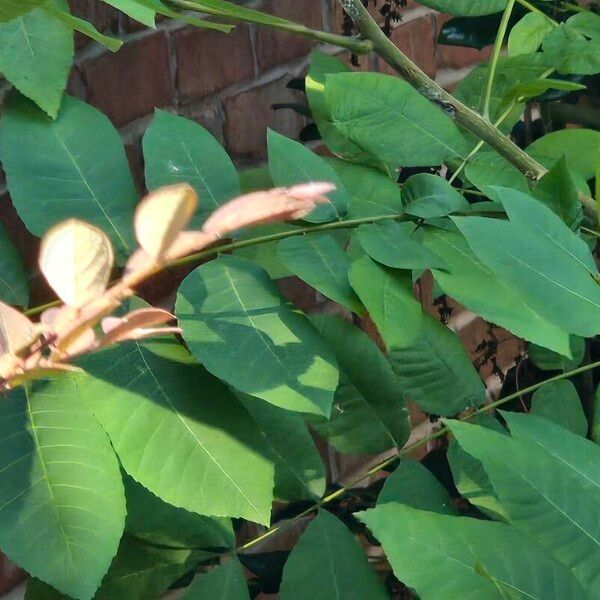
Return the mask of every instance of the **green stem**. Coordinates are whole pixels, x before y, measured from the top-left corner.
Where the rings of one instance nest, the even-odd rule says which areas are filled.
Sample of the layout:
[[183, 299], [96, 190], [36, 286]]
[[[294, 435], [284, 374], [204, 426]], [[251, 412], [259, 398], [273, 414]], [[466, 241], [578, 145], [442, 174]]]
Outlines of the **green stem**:
[[544, 17], [551, 22], [554, 27], [558, 27], [559, 23], [553, 19], [548, 15], [526, 0], [516, 0], [518, 4], [519, 4], [531, 12], [538, 14]]
[[[297, 520], [310, 514], [324, 505], [343, 495], [360, 483], [408, 454], [414, 450], [428, 443], [449, 433], [449, 428], [445, 426], [440, 429], [403, 448], [395, 455], [384, 460], [360, 475], [347, 484], [322, 499], [293, 518], [270, 528], [260, 535], [237, 548], [235, 552], [241, 552], [250, 549]], [[547, 384], [571, 377], [591, 370], [600, 367], [600, 360], [558, 375], [523, 389], [482, 407], [462, 418], [461, 421], [468, 421], [481, 414], [489, 412], [504, 404], [535, 391]]]
[[[508, 137], [503, 134], [487, 119], [455, 98], [431, 79], [387, 38], [360, 0], [339, 0], [342, 5], [364, 37], [372, 41], [374, 51], [420, 93], [427, 98], [436, 102], [442, 102], [453, 109], [456, 121], [463, 127], [488, 144], [517, 168], [529, 179], [539, 180], [547, 173], [547, 169], [521, 149]], [[596, 201], [581, 192], [578, 195], [587, 216], [596, 221], [597, 217]]]
[[515, 0], [508, 0], [507, 4], [502, 17], [499, 28], [496, 35], [492, 56], [488, 70], [488, 77], [482, 104], [482, 114], [488, 121], [490, 117], [489, 112], [493, 87], [497, 66], [504, 40], [515, 3]]
[[345, 48], [356, 54], [366, 54], [372, 51], [373, 47], [369, 41], [338, 35], [323, 31], [311, 29], [303, 25], [259, 11], [239, 6], [220, 0], [167, 0], [170, 4], [178, 8], [226, 18], [238, 21], [243, 21], [273, 28], [309, 38], [322, 43], [330, 44]]

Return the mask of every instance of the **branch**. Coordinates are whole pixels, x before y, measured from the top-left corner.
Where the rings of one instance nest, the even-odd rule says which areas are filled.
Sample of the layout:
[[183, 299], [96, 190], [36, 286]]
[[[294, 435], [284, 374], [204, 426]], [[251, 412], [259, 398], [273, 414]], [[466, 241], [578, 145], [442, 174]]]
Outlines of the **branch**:
[[312, 39], [319, 42], [338, 46], [347, 49], [356, 54], [368, 54], [374, 48], [370, 41], [338, 35], [323, 31], [311, 29], [303, 25], [259, 11], [238, 6], [219, 0], [168, 0], [170, 4], [184, 10], [188, 10], [216, 16], [223, 17], [237, 21], [243, 21], [284, 31]]

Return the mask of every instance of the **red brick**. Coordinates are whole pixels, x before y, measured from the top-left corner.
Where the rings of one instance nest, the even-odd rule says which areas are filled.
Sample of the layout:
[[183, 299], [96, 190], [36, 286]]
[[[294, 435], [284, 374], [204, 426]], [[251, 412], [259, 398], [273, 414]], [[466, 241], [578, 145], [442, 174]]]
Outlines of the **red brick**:
[[185, 29], [173, 35], [178, 64], [177, 83], [181, 100], [188, 101], [201, 98], [219, 91], [235, 83], [252, 78], [254, 74], [253, 53], [248, 26], [239, 24], [230, 34], [196, 28]]
[[[452, 46], [441, 44], [436, 44], [436, 60], [438, 68], [449, 69], [461, 69], [478, 63], [487, 60], [491, 53], [492, 47], [488, 46], [481, 51], [471, 48]], [[437, 23], [436, 36], [436, 40], [442, 25], [453, 17], [449, 15], [442, 15], [438, 14], [435, 18]]]
[[303, 95], [286, 88], [287, 78], [283, 78], [266, 85], [239, 94], [228, 99], [225, 104], [225, 120], [224, 133], [227, 146], [234, 157], [240, 160], [255, 161], [264, 159], [267, 155], [266, 146], [266, 131], [268, 127], [295, 139], [305, 123], [305, 119], [296, 113], [289, 110], [282, 110], [274, 111], [270, 106], [275, 103], [286, 102], [303, 102]]
[[[429, 77], [435, 77], [436, 70], [435, 41], [434, 24], [431, 16], [425, 16], [400, 25], [392, 31], [391, 38], [395, 45], [424, 71]], [[395, 71], [379, 58], [379, 70], [384, 73], [395, 74]]]
[[[92, 22], [97, 29], [102, 33], [113, 35], [117, 33], [119, 21], [119, 11], [104, 2], [98, 2], [98, 0], [67, 0], [72, 14], [79, 18]], [[75, 40], [76, 48], [79, 49], [91, 42], [91, 39], [81, 33], [75, 32]]]
[[[310, 39], [264, 27], [260, 27], [257, 34], [256, 49], [258, 65], [260, 70], [267, 70], [275, 66], [300, 57], [309, 53], [314, 44]], [[313, 29], [322, 29], [322, 8], [320, 0], [267, 0], [262, 8], [264, 11], [292, 21], [301, 23]]]
[[81, 65], [81, 73], [86, 86], [86, 100], [106, 114], [116, 126], [124, 125], [151, 112], [156, 107], [166, 107], [172, 103], [173, 93], [170, 71], [166, 37], [163, 31], [124, 45], [118, 53], [107, 53], [98, 58], [89, 61]]

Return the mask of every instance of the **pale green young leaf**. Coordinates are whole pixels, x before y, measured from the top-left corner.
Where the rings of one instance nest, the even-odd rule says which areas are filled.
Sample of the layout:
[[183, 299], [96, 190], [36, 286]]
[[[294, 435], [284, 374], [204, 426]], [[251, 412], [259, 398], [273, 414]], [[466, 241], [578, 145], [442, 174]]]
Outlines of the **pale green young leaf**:
[[120, 136], [105, 116], [95, 109], [81, 101], [68, 96], [64, 97], [57, 119], [53, 121], [25, 99], [15, 95], [5, 104], [0, 125], [0, 154], [14, 205], [28, 229], [35, 235], [41, 235], [53, 225], [66, 219], [75, 217], [95, 225], [104, 231], [112, 241], [117, 256], [122, 260], [136, 247], [132, 229], [132, 221], [137, 195]]
[[547, 17], [538, 13], [529, 12], [521, 18], [517, 24], [513, 26], [510, 32], [508, 40], [508, 51], [510, 56], [514, 56], [522, 54], [528, 54], [537, 51], [545, 37], [554, 28], [551, 20]]
[[161, 499], [177, 507], [203, 515], [241, 517], [263, 524], [269, 524], [273, 482], [273, 466], [263, 439], [248, 414], [226, 387], [207, 373], [174, 338], [163, 338], [156, 340], [120, 344], [87, 356], [79, 362], [87, 374], [77, 379], [77, 395], [85, 403], [107, 432], [126, 472]]
[[269, 129], [268, 136], [269, 170], [273, 181], [276, 186], [286, 187], [301, 183], [320, 182], [331, 182], [337, 189], [327, 195], [331, 202], [320, 205], [303, 219], [313, 223], [321, 223], [341, 219], [346, 216], [349, 204], [349, 196], [347, 190], [334, 170], [325, 160], [300, 143], [279, 134]]
[[191, 228], [199, 228], [209, 215], [222, 204], [240, 194], [239, 178], [231, 160], [223, 148], [213, 136], [198, 123], [162, 110], [157, 109], [152, 122], [146, 131], [143, 141], [146, 183], [150, 191], [163, 186], [184, 183], [190, 184], [196, 191], [199, 201], [199, 206], [191, 224]]
[[6, 303], [21, 306], [27, 306], [29, 295], [29, 278], [21, 257], [19, 253], [12, 243], [4, 227], [0, 224], [0, 300]]
[[357, 229], [356, 234], [361, 245], [371, 258], [386, 266], [399, 269], [412, 269], [420, 271], [431, 268], [446, 269], [447, 266], [443, 258], [427, 248], [420, 241], [416, 225], [411, 222], [397, 222], [389, 220], [371, 224], [362, 225]]
[[585, 85], [579, 83], [563, 80], [541, 77], [517, 85], [506, 92], [504, 100], [507, 103], [518, 100], [522, 101], [528, 99], [534, 98], [543, 94], [549, 90], [576, 91], [586, 89]]
[[196, 576], [181, 598], [183, 600], [250, 600], [242, 566], [235, 556], [225, 563], [218, 566], [211, 570]]
[[[52, 118], [56, 117], [71, 68], [74, 50], [73, 33], [69, 28], [46, 13], [43, 9], [39, 8], [6, 23], [0, 23], [0, 73], [22, 93], [33, 101]], [[67, 0], [49, 0], [48, 4], [59, 10], [68, 10]]]
[[321, 510], [306, 529], [292, 551], [285, 565], [279, 594], [281, 600], [346, 600], [353, 599], [386, 600], [388, 596], [383, 586], [368, 563], [361, 548], [343, 523], [326, 510]]
[[407, 180], [402, 189], [402, 195], [406, 213], [420, 218], [427, 219], [442, 217], [452, 213], [469, 210], [469, 205], [462, 195], [444, 179], [435, 175], [423, 173], [414, 175]]
[[600, 505], [600, 448], [593, 443], [546, 420], [531, 415], [504, 412], [503, 416], [508, 423], [512, 436], [500, 435], [477, 426], [450, 420], [448, 425], [461, 447], [481, 462], [504, 509], [505, 518], [515, 527], [527, 534], [568, 568], [585, 588], [594, 590], [600, 576], [600, 541], [598, 537], [597, 516]]
[[364, 308], [350, 286], [348, 275], [350, 260], [346, 252], [331, 235], [325, 233], [290, 237], [277, 243], [277, 253], [279, 258], [290, 271], [311, 286], [328, 298], [344, 306], [354, 313], [360, 314], [364, 312]]
[[[463, 157], [469, 152], [469, 143], [452, 119], [441, 110], [432, 104], [407, 83], [399, 78], [375, 73], [343, 73], [327, 75], [325, 79], [325, 96], [331, 115], [332, 123], [340, 135], [365, 151], [375, 156], [380, 162], [407, 167], [437, 165], [452, 157]], [[343, 149], [333, 145], [329, 149], [343, 157]]]
[[448, 266], [448, 270], [432, 270], [435, 279], [446, 293], [467, 308], [489, 321], [507, 329], [520, 337], [552, 349], [556, 352], [565, 355], [569, 354], [569, 336], [560, 326], [552, 324], [530, 305], [518, 289], [505, 283], [472, 252], [466, 240], [457, 232], [428, 227], [423, 230], [423, 244], [443, 258]]
[[91, 599], [115, 556], [125, 522], [125, 499], [118, 462], [108, 438], [99, 425], [78, 401], [68, 379], [62, 378], [52, 382], [37, 384], [26, 392], [20, 387], [0, 404], [0, 440], [2, 461], [0, 467], [0, 545], [7, 556], [29, 572], [63, 593], [78, 599]]
[[584, 598], [589, 597], [569, 570], [529, 538], [514, 528], [502, 523], [434, 513], [391, 502], [357, 514], [358, 518], [367, 525], [374, 535], [382, 544], [395, 575], [407, 585], [415, 589], [421, 598], [429, 600], [447, 600], [451, 598], [467, 598], [491, 600], [521, 599], [544, 600], [551, 598]]
[[443, 514], [457, 514], [447, 491], [433, 474], [420, 462], [405, 458], [387, 478], [377, 500], [377, 505], [394, 502], [409, 506], [418, 509]]
[[531, 404], [531, 414], [547, 419], [569, 430], [578, 435], [585, 437], [588, 429], [588, 425], [579, 396], [572, 382], [567, 380], [551, 382], [539, 389], [533, 394]]
[[[559, 73], [564, 74], [595, 75], [600, 71], [600, 37], [589, 39], [578, 31], [570, 29], [567, 22], [556, 28], [545, 37], [542, 47], [544, 56], [550, 65], [556, 68]], [[590, 14], [597, 18], [599, 16]]]
[[334, 398], [334, 406], [330, 419], [310, 419], [311, 426], [340, 452], [359, 454], [382, 452], [393, 447], [402, 447], [410, 435], [410, 423], [398, 377], [393, 372], [387, 359], [372, 340], [358, 328], [340, 318], [327, 315], [317, 315], [310, 320], [334, 351], [340, 367], [340, 383]]
[[146, 26], [151, 28], [155, 28], [155, 11], [139, 2], [136, 0], [102, 0], [106, 3], [112, 6], [133, 19]]
[[[196, 27], [205, 29], [209, 29], [225, 33], [229, 33], [233, 29], [234, 25], [216, 22], [208, 19], [194, 17], [193, 13], [176, 11], [171, 8], [168, 3], [158, 0], [135, 0], [135, 2], [153, 11], [157, 14], [165, 16], [172, 19], [187, 23]], [[208, 0], [208, 2], [215, 2], [220, 0]]]
[[191, 273], [180, 286], [176, 306], [176, 311], [184, 338], [194, 356], [211, 372], [240, 391], [260, 398], [282, 408], [300, 412], [329, 415], [338, 379], [338, 370], [334, 355], [305, 317], [286, 303], [265, 271], [249, 262], [223, 255], [216, 260], [201, 266]]
[[238, 397], [250, 414], [270, 447], [275, 468], [275, 482], [274, 494], [277, 499], [291, 501], [317, 499], [323, 496], [326, 484], [325, 469], [318, 451], [301, 415], [277, 407], [246, 394], [237, 393]]

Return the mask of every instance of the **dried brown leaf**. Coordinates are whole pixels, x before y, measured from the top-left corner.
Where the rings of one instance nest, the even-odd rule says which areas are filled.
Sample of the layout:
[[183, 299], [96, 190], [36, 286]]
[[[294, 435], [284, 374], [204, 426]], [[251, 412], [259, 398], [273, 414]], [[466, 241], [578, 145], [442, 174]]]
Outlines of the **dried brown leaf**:
[[40, 268], [51, 286], [64, 303], [74, 307], [81, 307], [104, 292], [108, 283], [114, 260], [113, 250], [108, 237], [100, 230], [87, 223], [74, 219], [70, 219], [57, 225], [49, 230], [42, 239], [39, 262]]
[[134, 224], [136, 236], [141, 246], [149, 256], [156, 260], [161, 260], [179, 234], [189, 222], [196, 209], [198, 201], [194, 190], [189, 184], [181, 184], [161, 188], [151, 193], [144, 198], [137, 207], [134, 219]]

